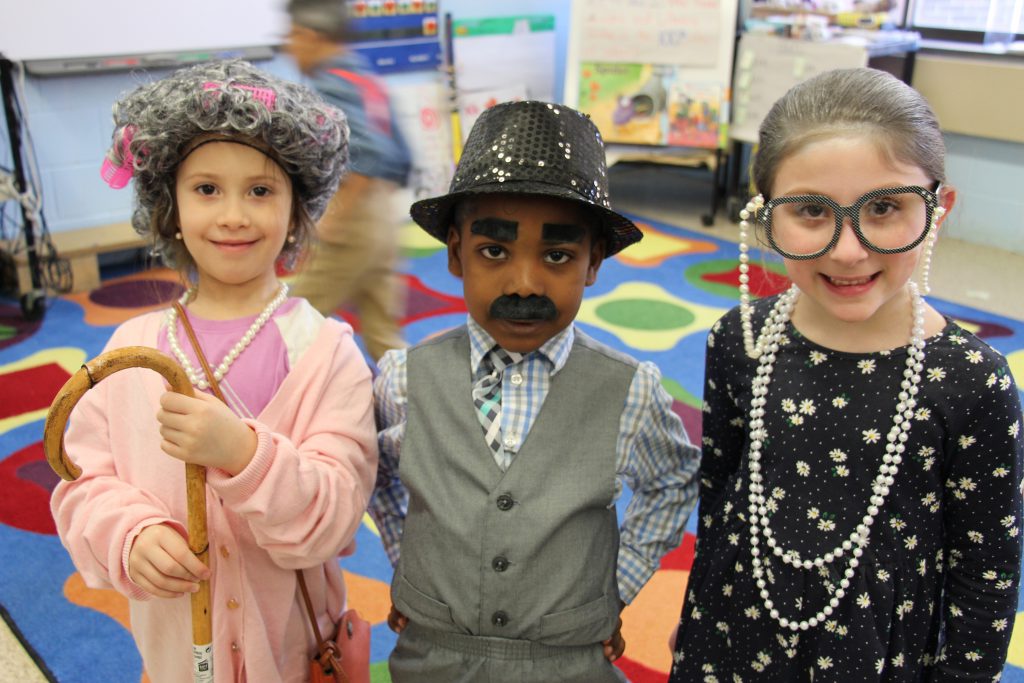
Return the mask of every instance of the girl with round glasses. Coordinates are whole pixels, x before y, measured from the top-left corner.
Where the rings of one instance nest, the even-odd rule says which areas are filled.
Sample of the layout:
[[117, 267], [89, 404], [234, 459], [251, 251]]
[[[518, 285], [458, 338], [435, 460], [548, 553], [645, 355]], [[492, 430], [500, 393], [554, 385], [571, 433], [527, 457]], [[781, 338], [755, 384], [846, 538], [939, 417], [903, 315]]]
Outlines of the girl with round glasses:
[[[827, 72], [793, 88], [775, 104], [763, 122], [752, 175], [760, 192], [741, 214], [741, 305], [714, 324], [707, 342], [698, 545], [676, 640], [671, 681], [848, 681], [997, 680], [1003, 666], [1016, 613], [1021, 547], [1022, 405], [1004, 356], [925, 302], [913, 277], [920, 263], [925, 294], [932, 244], [956, 194], [945, 182], [943, 141], [935, 116], [920, 94], [890, 75], [869, 68]], [[752, 223], [782, 259], [793, 286], [786, 293], [750, 302], [746, 237]]]

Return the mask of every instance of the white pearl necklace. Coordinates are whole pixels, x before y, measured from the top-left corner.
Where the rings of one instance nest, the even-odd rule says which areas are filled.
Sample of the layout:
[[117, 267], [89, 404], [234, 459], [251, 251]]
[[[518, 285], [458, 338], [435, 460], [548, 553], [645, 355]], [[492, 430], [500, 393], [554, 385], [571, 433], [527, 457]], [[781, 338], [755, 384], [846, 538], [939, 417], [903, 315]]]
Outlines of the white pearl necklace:
[[[779, 298], [765, 322], [756, 344], [752, 340], [752, 309], [745, 267], [746, 261], [745, 223], [751, 212], [758, 210], [757, 197], [741, 214], [741, 317], [746, 352], [760, 361], [753, 381], [749, 425], [750, 447], [748, 459], [749, 481], [750, 542], [754, 577], [767, 612], [781, 627], [796, 631], [815, 627], [832, 614], [845, 594], [870, 538], [870, 530], [890, 491], [902, 460], [919, 390], [924, 357], [924, 302], [915, 283], [909, 281], [913, 321], [907, 358], [892, 427], [886, 438], [885, 453], [872, 487], [872, 497], [861, 522], [849, 536], [833, 549], [813, 559], [801, 559], [796, 551], [779, 546], [771, 530], [761, 472], [761, 448], [768, 435], [764, 425], [766, 397], [778, 351], [799, 292], [795, 284]], [[792, 620], [782, 615], [772, 601], [759, 546], [761, 536], [772, 554], [786, 564], [806, 570], [823, 567], [850, 553], [839, 585], [825, 606], [810, 619]]]
[[[278, 292], [259, 315], [240, 340], [236, 343], [213, 371], [215, 379], [219, 382], [225, 377], [230, 366], [248, 346], [277, 309], [286, 301], [289, 287], [283, 282]], [[184, 370], [191, 383], [200, 390], [210, 387], [204, 373], [197, 372], [181, 348], [177, 336], [177, 311], [171, 306], [166, 315], [167, 339], [172, 352]], [[195, 291], [194, 287], [184, 294], [179, 300], [183, 307]]]

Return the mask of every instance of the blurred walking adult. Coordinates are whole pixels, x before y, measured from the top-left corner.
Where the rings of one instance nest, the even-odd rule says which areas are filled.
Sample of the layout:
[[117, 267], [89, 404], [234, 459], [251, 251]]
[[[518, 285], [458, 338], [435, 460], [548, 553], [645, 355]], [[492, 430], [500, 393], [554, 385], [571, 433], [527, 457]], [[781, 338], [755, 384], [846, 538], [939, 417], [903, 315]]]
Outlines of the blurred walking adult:
[[404, 212], [396, 205], [398, 190], [406, 182], [411, 164], [409, 150], [398, 126], [384, 82], [375, 75], [365, 59], [347, 46], [351, 39], [350, 20], [342, 0], [289, 0], [287, 8], [292, 23], [285, 49], [325, 100], [345, 111], [350, 127], [350, 168], [317, 228], [318, 238], [293, 284], [293, 294], [307, 298], [323, 315], [331, 315], [341, 306], [352, 305], [359, 316], [359, 331], [369, 355], [376, 361], [389, 349], [404, 347], [399, 321], [403, 313], [405, 292], [397, 271], [399, 218]]

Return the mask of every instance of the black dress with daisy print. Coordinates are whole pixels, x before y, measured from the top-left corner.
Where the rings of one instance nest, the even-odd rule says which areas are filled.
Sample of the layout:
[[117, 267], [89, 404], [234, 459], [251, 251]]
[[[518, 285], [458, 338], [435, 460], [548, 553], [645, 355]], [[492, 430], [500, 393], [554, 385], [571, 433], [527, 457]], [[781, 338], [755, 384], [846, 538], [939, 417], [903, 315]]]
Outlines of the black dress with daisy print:
[[[707, 341], [698, 544], [682, 613], [671, 678], [672, 682], [999, 680], [1016, 614], [1021, 552], [1022, 417], [1017, 387], [1003, 356], [949, 319], [941, 333], [927, 340], [918, 397], [902, 463], [871, 528], [870, 541], [837, 608], [817, 626], [795, 631], [780, 626], [769, 614], [752, 573], [748, 491], [748, 443], [751, 384], [757, 365], [744, 351], [738, 307], [714, 324]], [[811, 343], [790, 325], [776, 360], [763, 417], [767, 431], [760, 462], [770, 527], [778, 544], [809, 560], [821, 556], [849, 538], [866, 513], [895, 412], [906, 363], [906, 347], [864, 355], [839, 352]], [[846, 555], [821, 568], [797, 569], [770, 555], [764, 560], [769, 598], [782, 617], [805, 621], [820, 612], [837, 589], [847, 567]], [[755, 302], [754, 330], [758, 332], [776, 296]]]

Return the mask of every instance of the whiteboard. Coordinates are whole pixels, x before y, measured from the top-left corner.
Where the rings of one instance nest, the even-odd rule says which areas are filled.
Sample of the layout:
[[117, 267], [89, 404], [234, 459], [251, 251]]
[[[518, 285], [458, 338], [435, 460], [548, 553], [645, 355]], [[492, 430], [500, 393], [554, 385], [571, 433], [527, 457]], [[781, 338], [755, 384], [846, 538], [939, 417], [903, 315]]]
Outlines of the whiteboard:
[[853, 68], [867, 66], [869, 51], [862, 45], [834, 42], [823, 42], [796, 40], [770, 35], [744, 33], [741, 38], [737, 53], [735, 77], [733, 83], [733, 122], [730, 135], [734, 141], [757, 143], [760, 124], [776, 100], [786, 93], [791, 87], [818, 74], [837, 68]]
[[0, 22], [0, 52], [13, 61], [44, 60], [122, 55], [155, 55], [279, 44], [289, 24], [284, 0], [3, 0], [3, 18]]
[[[581, 3], [573, 18], [579, 34], [579, 57], [581, 61], [695, 65], [712, 66], [717, 62], [719, 37], [723, 29], [720, 5], [716, 0], [589, 0]], [[724, 27], [731, 37], [733, 22]], [[722, 4], [729, 5], [729, 0], [725, 0]]]
[[[738, 3], [733, 0], [573, 0], [563, 102], [589, 114], [607, 143], [650, 145], [663, 147], [724, 148], [728, 135], [730, 96]], [[645, 103], [632, 112], [620, 102]]]

